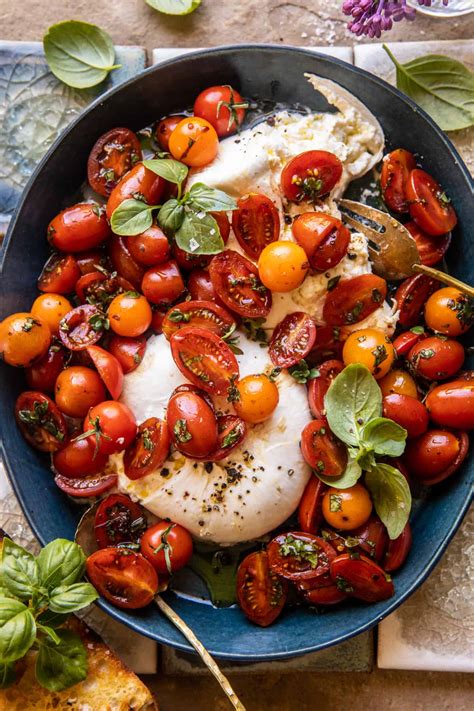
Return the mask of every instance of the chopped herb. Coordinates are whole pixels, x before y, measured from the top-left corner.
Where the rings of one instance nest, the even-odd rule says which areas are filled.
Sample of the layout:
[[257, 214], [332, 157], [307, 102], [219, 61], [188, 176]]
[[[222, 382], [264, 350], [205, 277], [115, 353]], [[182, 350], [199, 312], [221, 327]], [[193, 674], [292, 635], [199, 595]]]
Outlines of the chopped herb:
[[372, 292], [372, 300], [374, 303], [381, 304], [383, 300], [383, 296], [381, 292], [377, 289], [373, 289]]
[[177, 442], [181, 443], [185, 443], [191, 440], [192, 436], [187, 427], [187, 422], [183, 419], [178, 419], [175, 424], [173, 430]]
[[430, 359], [435, 355], [435, 351], [432, 349], [425, 349], [427, 348], [423, 349], [419, 352], [418, 357], [421, 359]]
[[265, 331], [262, 326], [265, 322], [265, 318], [257, 318], [253, 319], [243, 318], [242, 321], [242, 325], [245, 331], [248, 338], [253, 341], [261, 343], [266, 344], [268, 340], [267, 335]]
[[284, 557], [293, 556], [301, 561], [307, 561], [313, 569], [317, 567], [318, 563], [318, 552], [312, 544], [296, 538], [290, 534], [288, 534], [280, 545], [280, 554]]
[[296, 364], [287, 369], [289, 373], [299, 384], [306, 384], [308, 380], [310, 380], [319, 377], [320, 373], [317, 368], [309, 368], [307, 362], [303, 359]]
[[40, 326], [41, 324], [40, 322], [32, 317], [27, 316], [29, 317], [26, 317], [24, 322], [22, 326], [22, 330], [25, 332], [28, 332], [32, 330], [33, 326]]
[[229, 387], [227, 393], [227, 401], [231, 403], [240, 401], [241, 397], [240, 392], [235, 384], [237, 376], [232, 376], [231, 378]]
[[268, 376], [268, 377], [271, 382], [275, 382], [280, 374], [282, 369], [281, 367], [276, 367], [274, 368], [273, 368]]
[[352, 310], [345, 315], [345, 324], [351, 324], [356, 323], [359, 319], [364, 307], [364, 303], [361, 301], [357, 301], [355, 305]]
[[354, 592], [354, 590], [353, 586], [348, 583], [342, 576], [337, 576], [336, 579], [336, 584], [337, 588], [343, 592], [350, 594], [350, 593]]
[[329, 506], [330, 512], [334, 513], [340, 511], [342, 508], [342, 496], [338, 494], [330, 494], [329, 499]]
[[377, 346], [372, 352], [374, 356], [374, 364], [376, 368], [383, 362], [387, 359], [388, 355], [385, 345], [382, 344]]
[[151, 432], [148, 428], [145, 428], [142, 433], [142, 439], [143, 445], [146, 450], [151, 451], [154, 449], [154, 445], [152, 440], [150, 436]]
[[410, 329], [411, 332], [415, 334], [420, 335], [425, 333], [425, 330], [423, 326], [415, 326]]
[[327, 283], [327, 290], [328, 292], [333, 290], [337, 285], [340, 280], [341, 276], [339, 275], [329, 279]]
[[232, 446], [237, 442], [238, 442], [241, 436], [241, 428], [237, 424], [224, 438], [221, 444], [222, 449], [228, 448]]
[[174, 309], [174, 310], [170, 312], [167, 316], [168, 319], [174, 323], [185, 322], [189, 322], [191, 319], [191, 315], [188, 313], [184, 313], [178, 309]]

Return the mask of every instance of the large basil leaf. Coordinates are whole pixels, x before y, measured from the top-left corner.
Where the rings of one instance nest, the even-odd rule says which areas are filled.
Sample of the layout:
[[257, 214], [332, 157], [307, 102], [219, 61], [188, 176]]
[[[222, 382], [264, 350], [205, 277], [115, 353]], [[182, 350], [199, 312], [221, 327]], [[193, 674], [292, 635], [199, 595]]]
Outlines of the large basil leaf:
[[56, 588], [51, 592], [49, 600], [49, 609], [53, 612], [63, 614], [74, 612], [87, 606], [93, 602], [98, 598], [98, 594], [92, 585], [88, 583], [77, 583], [69, 586], [61, 586]]
[[2, 663], [7, 663], [12, 662], [24, 656], [34, 642], [36, 634], [36, 627], [34, 618], [30, 610], [21, 601], [10, 598], [0, 598], [0, 658]]
[[176, 232], [175, 237], [177, 246], [189, 253], [195, 255], [212, 255], [221, 252], [224, 248], [224, 243], [219, 228], [215, 219], [209, 214], [202, 212], [197, 213], [193, 211], [189, 211], [185, 215], [184, 219], [180, 228]]
[[362, 474], [362, 470], [361, 468], [353, 456], [349, 458], [348, 464], [345, 471], [339, 478], [331, 477], [326, 477], [315, 471], [315, 473], [322, 482], [330, 486], [340, 489], [345, 489], [354, 486]]
[[384, 45], [385, 50], [396, 67], [396, 75], [397, 87], [406, 93], [434, 119], [443, 130], [450, 131], [466, 128], [474, 124], [474, 73], [460, 62], [447, 56], [431, 54], [419, 57], [404, 64], [399, 63], [388, 47]]
[[173, 198], [164, 203], [159, 212], [157, 218], [158, 223], [166, 234], [174, 234], [175, 231], [179, 229], [184, 219], [185, 212], [183, 205]]
[[144, 160], [143, 163], [145, 167], [169, 182], [179, 185], [186, 179], [188, 172], [188, 167], [184, 164], [178, 161], [171, 159], [154, 159], [150, 160]]
[[110, 71], [121, 66], [115, 64], [115, 51], [113, 43], [109, 35], [94, 24], [73, 20], [58, 23], [50, 27], [43, 38], [45, 56], [51, 71], [59, 80], [72, 87], [81, 89], [95, 86], [104, 80]]
[[373, 502], [377, 513], [387, 529], [390, 539], [396, 539], [402, 532], [408, 520], [411, 508], [411, 495], [409, 485], [402, 473], [390, 465], [379, 463], [365, 474], [365, 482], [370, 491]]
[[63, 539], [56, 539], [48, 544], [41, 550], [37, 559], [39, 568], [41, 583], [46, 589], [50, 591], [59, 586], [66, 585], [71, 585], [79, 580], [83, 575], [85, 568], [85, 556], [80, 546], [74, 542]]
[[0, 663], [0, 689], [8, 688], [10, 686], [14, 683], [16, 678], [15, 669], [15, 662], [5, 663]]
[[234, 210], [238, 207], [235, 200], [224, 192], [220, 190], [209, 187], [202, 183], [195, 183], [191, 188], [188, 195], [188, 199], [190, 206], [197, 210], [212, 211], [223, 211]]
[[31, 598], [35, 590], [39, 585], [38, 567], [34, 556], [9, 538], [5, 538], [3, 542], [3, 549], [2, 560], [0, 568], [0, 573], [3, 585], [14, 595], [21, 599], [27, 599]]
[[397, 457], [402, 455], [405, 448], [405, 444], [407, 435], [407, 431], [392, 420], [382, 417], [377, 417], [366, 424], [362, 431], [361, 437], [363, 444], [370, 448], [377, 454], [393, 457]]
[[56, 643], [47, 637], [41, 639], [36, 665], [36, 676], [40, 684], [50, 691], [57, 692], [74, 685], [86, 678], [87, 674], [87, 658], [86, 651], [80, 638], [73, 631], [61, 629], [57, 631], [60, 642]]
[[115, 234], [123, 236], [128, 236], [140, 234], [151, 227], [153, 221], [152, 214], [154, 207], [140, 200], [130, 198], [123, 201], [114, 211], [111, 218], [111, 224], [112, 230]]
[[202, 0], [146, 0], [147, 4], [154, 9], [162, 13], [172, 15], [185, 15], [191, 13], [200, 6]]
[[382, 416], [382, 397], [380, 389], [370, 372], [365, 366], [358, 364], [353, 364], [346, 367], [333, 381], [325, 397], [325, 406], [327, 419], [331, 430], [340, 439], [348, 445], [357, 446], [360, 439], [360, 432], [367, 423], [374, 418]]

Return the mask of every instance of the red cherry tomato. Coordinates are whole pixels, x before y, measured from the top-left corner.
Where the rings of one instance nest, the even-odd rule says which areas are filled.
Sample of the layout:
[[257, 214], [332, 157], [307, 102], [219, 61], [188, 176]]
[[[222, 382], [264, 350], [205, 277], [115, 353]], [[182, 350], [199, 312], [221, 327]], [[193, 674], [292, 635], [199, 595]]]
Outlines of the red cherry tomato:
[[341, 360], [343, 348], [347, 335], [340, 327], [332, 326], [317, 326], [317, 338], [312, 350], [308, 357], [309, 361], [314, 365], [321, 363], [329, 359], [334, 359]]
[[437, 336], [433, 336], [425, 339], [414, 346], [409, 352], [407, 361], [409, 368], [414, 375], [430, 380], [445, 380], [455, 375], [463, 365], [465, 354], [463, 346], [457, 340]]
[[347, 253], [350, 240], [350, 232], [339, 219], [322, 212], [308, 212], [296, 217], [292, 226], [292, 232], [296, 241], [304, 250], [313, 269], [320, 271], [324, 271], [337, 265]]
[[140, 546], [142, 555], [149, 561], [160, 576], [171, 575], [187, 565], [191, 558], [193, 551], [192, 537], [187, 530], [178, 524], [166, 521], [162, 521], [147, 529], [141, 539]]
[[106, 206], [107, 217], [110, 222], [113, 213], [120, 204], [127, 199], [133, 198], [137, 199], [137, 197], [150, 205], [158, 205], [165, 186], [165, 180], [152, 171], [145, 167], [143, 163], [138, 163], [127, 173], [121, 179], [111, 192]]
[[146, 528], [146, 520], [143, 507], [129, 498], [131, 497], [121, 494], [110, 494], [99, 504], [95, 516], [95, 536], [97, 544], [100, 549], [124, 543], [137, 543]]
[[250, 621], [262, 627], [267, 627], [281, 614], [287, 598], [288, 590], [288, 582], [272, 572], [269, 566], [268, 556], [265, 551], [257, 551], [246, 556], [239, 566], [237, 574], [237, 598], [240, 607]]
[[188, 290], [193, 300], [198, 300], [211, 301], [224, 307], [224, 305], [214, 288], [208, 271], [203, 269], [195, 269], [190, 273], [188, 281]]
[[111, 264], [106, 253], [100, 249], [96, 249], [78, 253], [76, 256], [76, 261], [82, 275], [92, 272], [96, 272], [101, 269], [108, 271], [111, 271]]
[[110, 353], [116, 358], [120, 365], [124, 374], [128, 374], [137, 368], [142, 361], [146, 350], [146, 346], [147, 342], [145, 336], [135, 338], [131, 338], [114, 335], [111, 339], [108, 345]]
[[429, 421], [429, 415], [425, 406], [417, 399], [408, 395], [398, 394], [393, 393], [383, 398], [383, 416], [393, 420], [406, 430], [408, 438], [413, 438], [418, 436], [427, 430]]
[[324, 399], [327, 392], [334, 379], [344, 368], [343, 362], [338, 360], [333, 359], [325, 362], [318, 366], [318, 375], [309, 381], [308, 388], [308, 400], [311, 413], [316, 418], [321, 418], [325, 417], [325, 410]]
[[245, 438], [247, 433], [247, 426], [244, 420], [236, 415], [222, 415], [217, 417], [218, 440], [217, 449], [213, 451], [209, 458], [212, 461], [220, 461], [228, 457], [234, 449], [241, 445]]
[[86, 565], [86, 572], [87, 576], [100, 595], [116, 606], [125, 609], [137, 609], [147, 606], [152, 600], [158, 589], [158, 577], [152, 565], [143, 556], [128, 549], [109, 547], [97, 551], [87, 558]]
[[330, 477], [338, 477], [344, 472], [347, 465], [348, 459], [347, 450], [343, 443], [336, 439], [329, 429], [325, 419], [316, 419], [307, 424], [302, 433], [301, 446], [301, 450], [304, 458], [308, 465], [322, 475]]
[[270, 311], [272, 303], [271, 293], [260, 281], [257, 269], [253, 263], [233, 250], [227, 250], [213, 257], [209, 268], [209, 272], [214, 289], [219, 297], [229, 309], [242, 316], [250, 318], [266, 317]]
[[101, 207], [93, 203], [80, 203], [62, 210], [50, 223], [47, 232], [48, 240], [52, 247], [64, 252], [79, 252], [96, 247], [109, 238], [111, 231], [105, 213]]
[[219, 85], [210, 87], [202, 91], [195, 100], [193, 113], [196, 116], [206, 120], [214, 127], [217, 133], [220, 138], [228, 136], [238, 130], [244, 119], [246, 110], [248, 105], [239, 93], [229, 85]]
[[140, 479], [163, 465], [169, 455], [171, 444], [167, 426], [165, 421], [157, 418], [152, 417], [144, 421], [139, 427], [134, 441], [129, 445], [124, 454], [124, 470], [127, 477], [132, 480]]
[[90, 433], [90, 439], [96, 443], [97, 452], [112, 454], [126, 449], [134, 439], [137, 431], [137, 427], [134, 415], [128, 407], [122, 403], [113, 401], [104, 401], [90, 410], [84, 421], [83, 428], [84, 433]]
[[303, 594], [306, 601], [307, 602], [312, 605], [334, 605], [347, 599], [348, 595], [337, 587], [337, 585], [333, 584], [305, 591]]
[[456, 213], [444, 191], [434, 178], [424, 171], [419, 169], [413, 169], [409, 176], [406, 188], [406, 194], [409, 204], [410, 216], [427, 234], [437, 236], [443, 235], [451, 231], [457, 223]]
[[108, 461], [108, 455], [104, 453], [96, 453], [94, 443], [89, 439], [78, 439], [73, 435], [63, 448], [52, 455], [52, 467], [54, 472], [65, 479], [81, 479], [103, 473]]
[[315, 535], [319, 529], [322, 521], [322, 498], [327, 487], [324, 483], [315, 476], [312, 475], [306, 486], [299, 504], [298, 511], [298, 522], [301, 531], [310, 533]]
[[68, 349], [73, 351], [82, 350], [95, 343], [100, 339], [103, 334], [105, 317], [98, 308], [92, 305], [82, 305], [72, 310], [61, 320], [59, 328], [59, 336], [61, 341]]
[[423, 274], [417, 274], [403, 281], [398, 288], [395, 295], [395, 300], [400, 313], [398, 323], [402, 328], [410, 328], [416, 325], [420, 321], [424, 306], [429, 296], [439, 288], [439, 282], [436, 280]]
[[384, 558], [383, 565], [384, 570], [389, 573], [394, 572], [403, 566], [410, 551], [412, 543], [412, 534], [409, 522], [408, 521], [401, 534], [395, 539], [389, 540], [387, 550]]
[[455, 432], [438, 429], [433, 429], [426, 432], [419, 437], [409, 442], [405, 450], [404, 459], [410, 473], [424, 484], [431, 485], [441, 482], [457, 471], [468, 454], [469, 448], [469, 438], [465, 432]]
[[80, 277], [76, 285], [76, 293], [81, 303], [89, 303], [105, 310], [116, 296], [127, 291], [133, 291], [133, 285], [121, 276], [114, 273], [108, 275], [101, 272], [90, 272]]
[[348, 554], [343, 554], [332, 560], [330, 569], [331, 576], [338, 588], [351, 596], [367, 602], [378, 602], [392, 597], [394, 593], [394, 586], [389, 575], [373, 561], [365, 556], [355, 558]]
[[18, 396], [15, 405], [15, 418], [22, 435], [29, 444], [36, 449], [43, 452], [54, 452], [59, 450], [65, 443], [67, 432], [66, 424], [63, 416], [54, 402], [43, 393], [35, 391], [25, 391]]
[[87, 351], [104, 384], [114, 400], [118, 400], [121, 394], [123, 386], [124, 374], [120, 363], [116, 357], [111, 353], [98, 346], [88, 346]]
[[183, 280], [177, 264], [173, 259], [151, 268], [144, 274], [141, 287], [144, 295], [152, 304], [170, 304], [174, 301], [181, 295], [185, 288]]
[[31, 390], [38, 390], [44, 392], [53, 392], [57, 377], [64, 367], [66, 360], [66, 351], [57, 341], [53, 341], [45, 355], [33, 365], [25, 369], [26, 380]]
[[236, 323], [233, 317], [227, 311], [211, 301], [196, 301], [192, 300], [177, 304], [168, 311], [163, 319], [162, 330], [168, 341], [175, 332], [186, 326], [192, 326], [206, 329], [215, 333], [222, 338], [229, 336], [235, 329]]
[[138, 263], [147, 267], [154, 266], [162, 263], [168, 259], [170, 254], [170, 248], [168, 239], [161, 229], [157, 225], [153, 225], [142, 233], [126, 238], [126, 243], [133, 258]]
[[309, 533], [301, 532], [290, 532], [277, 535], [267, 546], [268, 558], [270, 569], [275, 573], [286, 579], [299, 582], [305, 580], [316, 578], [325, 574], [329, 571], [331, 561], [337, 556], [334, 548], [324, 540]]
[[269, 346], [269, 355], [272, 362], [275, 366], [288, 368], [294, 365], [306, 357], [311, 350], [316, 340], [316, 333], [317, 329], [313, 320], [309, 315], [303, 312], [294, 312], [286, 316], [274, 329]]
[[79, 478], [69, 478], [57, 473], [54, 480], [59, 489], [69, 496], [82, 499], [96, 497], [100, 496], [111, 489], [116, 486], [118, 477], [114, 474], [101, 473], [99, 474], [90, 475]]
[[383, 557], [388, 545], [389, 540], [386, 528], [378, 516], [372, 515], [366, 523], [349, 532], [346, 541], [346, 546], [364, 553], [371, 558], [379, 562]]
[[111, 130], [102, 135], [95, 143], [89, 156], [87, 166], [88, 181], [93, 190], [103, 196], [107, 197], [120, 179], [142, 158], [142, 153], [139, 139], [135, 133], [129, 129], [120, 127]]
[[172, 441], [177, 449], [188, 456], [202, 458], [206, 457], [216, 450], [218, 445], [218, 436], [217, 423], [214, 411], [200, 395], [191, 391], [176, 392], [169, 400], [167, 412], [167, 421], [169, 433]]
[[43, 292], [48, 293], [67, 294], [72, 292], [81, 274], [77, 261], [73, 255], [64, 255], [53, 253], [46, 263], [38, 279], [38, 289]]
[[406, 188], [409, 176], [411, 171], [416, 168], [416, 162], [414, 156], [409, 152], [403, 149], [397, 149], [383, 157], [381, 176], [380, 180], [383, 200], [389, 209], [398, 213], [406, 213], [410, 210], [406, 195]]
[[109, 256], [113, 266], [120, 276], [127, 280], [134, 288], [140, 290], [143, 277], [145, 273], [145, 268], [141, 265], [137, 263], [130, 253], [125, 237], [115, 235], [108, 243]]
[[439, 385], [430, 391], [426, 399], [426, 406], [433, 422], [438, 425], [447, 427], [460, 428], [464, 430], [470, 430], [474, 429], [474, 381], [466, 379], [466, 380], [460, 378], [451, 382]]
[[414, 327], [413, 329], [404, 332], [398, 335], [393, 342], [393, 346], [396, 352], [397, 357], [401, 358], [407, 355], [412, 348], [415, 345], [429, 336], [424, 330], [423, 327]]
[[155, 130], [155, 137], [162, 151], [169, 152], [169, 139], [173, 131], [180, 122], [186, 117], [183, 115], [173, 115], [163, 118], [158, 124]]
[[330, 192], [340, 180], [342, 173], [342, 164], [338, 157], [332, 153], [321, 150], [312, 150], [300, 154], [290, 160], [282, 170], [281, 179], [281, 189], [287, 200], [297, 202], [303, 200], [314, 201]]
[[404, 225], [408, 230], [415, 241], [420, 257], [421, 264], [428, 266], [434, 266], [443, 258], [449, 247], [451, 240], [451, 236], [449, 233], [445, 235], [435, 237], [425, 233], [420, 228], [413, 220]]
[[323, 310], [323, 318], [327, 326], [334, 326], [349, 325], [360, 322], [382, 306], [387, 294], [387, 285], [385, 280], [373, 274], [366, 274], [339, 281], [331, 291], [326, 294]]
[[271, 199], [265, 195], [256, 193], [251, 193], [238, 199], [237, 203], [238, 209], [232, 212], [232, 225], [234, 233], [241, 247], [250, 258], [257, 261], [264, 248], [272, 242], [278, 240], [280, 232], [280, 220], [278, 211]]

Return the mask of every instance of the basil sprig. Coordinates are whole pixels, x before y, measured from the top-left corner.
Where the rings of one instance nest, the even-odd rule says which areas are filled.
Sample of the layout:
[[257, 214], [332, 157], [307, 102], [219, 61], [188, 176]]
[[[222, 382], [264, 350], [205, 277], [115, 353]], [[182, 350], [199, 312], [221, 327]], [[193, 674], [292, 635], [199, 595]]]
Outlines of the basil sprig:
[[325, 483], [342, 489], [354, 486], [364, 471], [366, 485], [371, 493], [376, 512], [386, 527], [390, 538], [395, 539], [401, 534], [408, 520], [411, 507], [411, 496], [408, 484], [404, 476], [394, 467], [377, 461], [377, 456], [398, 457], [404, 452], [407, 431], [392, 420], [382, 417], [382, 394], [376, 381], [365, 366], [358, 364], [353, 364], [346, 367], [334, 380], [325, 397], [326, 416], [331, 431], [348, 446], [349, 461], [346, 470], [338, 480], [326, 478], [316, 471], [316, 475]]
[[167, 158], [144, 160], [144, 166], [169, 182], [176, 184], [178, 188], [177, 197], [169, 199], [162, 205], [149, 205], [142, 200], [131, 198], [121, 203], [112, 214], [111, 223], [113, 232], [119, 235], [128, 236], [139, 234], [148, 229], [153, 224], [153, 213], [157, 211], [157, 222], [168, 236], [175, 239], [177, 246], [190, 254], [199, 255], [211, 255], [219, 253], [225, 248], [217, 222], [209, 213], [213, 211], [225, 211], [234, 210], [237, 206], [235, 200], [222, 191], [207, 186], [202, 183], [196, 183], [183, 195], [183, 184], [188, 174], [188, 167], [179, 161]]
[[78, 544], [62, 539], [53, 540], [36, 557], [6, 537], [2, 543], [0, 570], [0, 688], [6, 688], [15, 682], [15, 664], [33, 647], [38, 650], [36, 665], [36, 676], [39, 684], [52, 691], [59, 691], [73, 685], [86, 678], [87, 672], [86, 652], [79, 636], [72, 631], [61, 628], [71, 612], [77, 611], [91, 604], [98, 596], [93, 586], [79, 581], [84, 572], [85, 556]]

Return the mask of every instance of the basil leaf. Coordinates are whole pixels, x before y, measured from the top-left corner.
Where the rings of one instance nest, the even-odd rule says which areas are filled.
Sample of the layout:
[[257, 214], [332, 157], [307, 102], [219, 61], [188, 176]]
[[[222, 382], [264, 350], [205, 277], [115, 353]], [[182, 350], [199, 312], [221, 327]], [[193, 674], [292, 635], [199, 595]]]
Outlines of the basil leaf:
[[60, 639], [56, 631], [52, 628], [48, 626], [42, 625], [37, 623], [37, 629], [47, 635], [55, 644], [59, 644], [60, 640]]
[[0, 663], [0, 689], [8, 688], [10, 686], [16, 681], [15, 665], [14, 661], [9, 663]]
[[336, 436], [348, 445], [357, 446], [360, 439], [360, 431], [369, 421], [376, 417], [380, 417], [382, 412], [382, 397], [380, 389], [370, 372], [365, 366], [358, 364], [353, 364], [348, 366], [334, 379], [325, 397], [326, 416], [331, 430]]
[[175, 237], [177, 246], [189, 253], [195, 255], [203, 254], [208, 255], [216, 254], [220, 252], [224, 249], [224, 243], [219, 228], [215, 219], [209, 213], [189, 211], [185, 215], [184, 219], [180, 228], [176, 232]]
[[154, 9], [162, 13], [172, 15], [186, 15], [191, 13], [200, 6], [202, 0], [146, 0], [147, 4]]
[[376, 454], [397, 457], [402, 455], [405, 448], [405, 444], [407, 435], [407, 431], [392, 420], [382, 417], [378, 417], [367, 423], [362, 432], [362, 439], [364, 444], [369, 446]]
[[434, 119], [443, 130], [450, 131], [457, 130], [468, 127], [474, 124], [474, 73], [460, 62], [447, 56], [432, 54], [416, 58], [404, 64], [399, 63], [387, 46], [382, 45], [396, 68], [396, 77], [397, 87], [406, 93]]
[[98, 594], [92, 585], [88, 583], [77, 583], [69, 586], [61, 586], [56, 588], [51, 592], [49, 600], [49, 608], [52, 612], [64, 614], [74, 612], [87, 606], [93, 602], [98, 598]]
[[34, 618], [30, 610], [21, 601], [10, 598], [2, 598], [0, 601], [0, 658], [3, 663], [7, 663], [12, 662], [24, 656], [34, 642], [36, 635], [36, 627]]
[[145, 167], [166, 180], [175, 184], [179, 185], [186, 179], [188, 172], [188, 167], [184, 164], [178, 161], [171, 159], [155, 159], [153, 160], [144, 160], [143, 163]]
[[387, 528], [390, 539], [396, 539], [402, 532], [408, 520], [411, 508], [411, 495], [409, 486], [406, 479], [400, 471], [389, 465], [379, 463], [365, 474], [365, 482], [370, 492], [377, 514]]
[[37, 617], [37, 623], [54, 629], [60, 627], [65, 623], [69, 616], [69, 614], [61, 614], [55, 613], [49, 610], [45, 610], [44, 612]]
[[110, 223], [113, 231], [116, 235], [127, 236], [140, 234], [151, 226], [153, 221], [152, 216], [152, 212], [155, 208], [140, 200], [130, 198], [123, 201], [113, 212]]
[[326, 477], [315, 470], [315, 473], [322, 482], [332, 487], [335, 487], [339, 489], [346, 489], [352, 487], [358, 480], [362, 474], [362, 470], [355, 458], [350, 457], [345, 471], [339, 478], [331, 477]]
[[85, 648], [79, 636], [71, 631], [62, 629], [57, 632], [60, 642], [55, 644], [49, 637], [41, 639], [36, 664], [36, 676], [39, 683], [50, 691], [57, 692], [72, 686], [85, 679], [87, 675], [87, 657]]
[[78, 581], [83, 575], [85, 568], [85, 556], [80, 546], [74, 542], [63, 539], [56, 539], [45, 546], [40, 552], [37, 559], [39, 568], [41, 583], [46, 589], [51, 591], [61, 585], [70, 585]]
[[35, 590], [39, 585], [38, 567], [34, 556], [23, 548], [10, 539], [5, 538], [3, 542], [3, 550], [0, 571], [3, 585], [14, 595], [21, 599], [27, 599], [31, 598]]
[[109, 35], [94, 24], [73, 20], [53, 24], [47, 31], [43, 39], [45, 56], [51, 71], [59, 80], [72, 87], [82, 89], [97, 85], [105, 79], [110, 71], [121, 66], [114, 64], [115, 58], [115, 51], [113, 43]]
[[209, 187], [202, 183], [195, 183], [191, 188], [188, 194], [188, 202], [190, 206], [197, 210], [212, 211], [225, 211], [237, 209], [237, 204], [235, 200], [224, 192], [220, 190]]
[[168, 234], [174, 234], [175, 231], [179, 229], [184, 219], [185, 211], [184, 206], [175, 199], [170, 199], [162, 206], [158, 214], [157, 219], [159, 226]]

